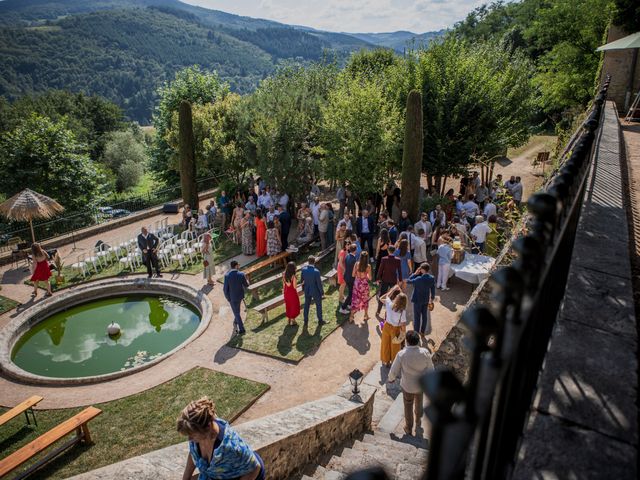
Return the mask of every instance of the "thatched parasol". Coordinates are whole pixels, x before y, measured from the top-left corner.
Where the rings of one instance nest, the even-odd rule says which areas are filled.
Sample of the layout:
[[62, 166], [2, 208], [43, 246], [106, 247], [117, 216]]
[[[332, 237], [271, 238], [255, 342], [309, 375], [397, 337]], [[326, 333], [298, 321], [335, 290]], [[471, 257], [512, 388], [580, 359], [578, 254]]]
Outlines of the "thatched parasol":
[[0, 214], [13, 221], [29, 221], [32, 237], [32, 241], [35, 242], [35, 236], [32, 223], [34, 219], [46, 219], [54, 217], [65, 209], [58, 202], [42, 194], [33, 191], [27, 188], [0, 204]]

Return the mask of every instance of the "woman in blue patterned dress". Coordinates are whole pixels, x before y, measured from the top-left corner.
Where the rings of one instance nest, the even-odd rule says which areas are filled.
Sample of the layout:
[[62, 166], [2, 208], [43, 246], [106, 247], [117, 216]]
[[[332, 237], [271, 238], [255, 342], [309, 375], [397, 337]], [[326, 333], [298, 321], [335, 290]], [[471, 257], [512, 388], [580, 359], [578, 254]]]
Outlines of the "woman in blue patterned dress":
[[183, 480], [190, 480], [197, 466], [199, 473], [198, 480], [228, 480], [232, 479], [247, 480], [265, 480], [265, 469], [262, 460], [258, 454], [252, 450], [227, 422], [216, 417], [214, 403], [205, 396], [199, 400], [190, 403], [182, 412], [177, 421], [177, 431], [189, 437], [189, 454], [183, 476]]

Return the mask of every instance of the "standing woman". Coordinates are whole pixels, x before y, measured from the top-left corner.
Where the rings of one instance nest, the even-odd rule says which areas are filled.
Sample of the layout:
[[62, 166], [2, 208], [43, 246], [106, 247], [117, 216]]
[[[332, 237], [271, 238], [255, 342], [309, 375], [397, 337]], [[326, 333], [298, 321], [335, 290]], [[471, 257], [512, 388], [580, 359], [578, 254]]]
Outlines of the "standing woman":
[[251, 212], [248, 210], [246, 210], [243, 218], [240, 224], [242, 245], [242, 251], [244, 255], [254, 255], [253, 229], [253, 224]]
[[368, 310], [369, 304], [369, 282], [371, 279], [371, 266], [369, 263], [369, 259], [368, 252], [365, 250], [361, 252], [359, 261], [354, 266], [353, 272], [354, 282], [350, 316], [349, 320], [352, 324], [354, 321], [354, 314], [361, 310], [364, 310], [364, 320], [368, 322], [369, 318]]
[[404, 283], [413, 271], [413, 264], [411, 256], [411, 252], [409, 250], [409, 243], [406, 238], [402, 238], [399, 242], [398, 247], [393, 254], [401, 260], [401, 264], [402, 282]]
[[327, 239], [327, 245], [330, 246], [335, 242], [335, 213], [331, 204], [332, 203], [327, 203], [328, 218], [329, 224], [328, 222]]
[[244, 213], [243, 203], [238, 202], [235, 207], [232, 214], [232, 223], [234, 230], [234, 242], [237, 244], [241, 244], [241, 234], [242, 236], [241, 227], [241, 223], [243, 219]]
[[299, 296], [297, 290], [296, 267], [295, 262], [288, 262], [283, 277], [283, 293], [284, 297], [286, 314], [289, 326], [297, 326], [295, 319], [299, 316], [301, 308]]
[[265, 220], [263, 217], [262, 212], [259, 208], [256, 212], [256, 256], [259, 257], [265, 256], [267, 253], [267, 241], [266, 225]]
[[280, 235], [275, 226], [273, 222], [268, 222], [266, 235], [267, 251], [267, 256], [275, 256], [281, 252], [281, 244]]
[[337, 266], [337, 277], [339, 288], [339, 303], [343, 303], [345, 298], [344, 293], [346, 286], [346, 282], [344, 277], [345, 269], [345, 258], [348, 252], [349, 248], [351, 244], [350, 240], [345, 240], [341, 249], [338, 255]]
[[210, 233], [205, 233], [203, 237], [203, 243], [202, 250], [204, 269], [203, 274], [203, 278], [207, 279], [207, 284], [213, 286], [215, 283], [212, 278], [215, 273], [214, 256], [214, 251], [211, 242], [211, 237]]
[[336, 245], [334, 261], [334, 266], [337, 266], [339, 259], [340, 254], [343, 249], [346, 236], [347, 228], [346, 223], [342, 220], [338, 223], [338, 227], [335, 236]]
[[381, 345], [381, 351], [380, 355], [382, 364], [389, 367], [402, 347], [400, 340], [406, 332], [406, 325], [407, 321], [406, 317], [407, 297], [401, 290], [399, 286], [396, 285], [379, 299], [384, 303], [386, 311], [386, 319], [382, 330]]
[[177, 431], [189, 438], [189, 454], [182, 479], [187, 480], [191, 479], [197, 466], [199, 473], [199, 480], [230, 479], [249, 480], [265, 480], [265, 468], [261, 458], [238, 434], [229, 423], [217, 417], [214, 403], [205, 396], [197, 401], [191, 402], [181, 413], [177, 421]]
[[52, 295], [51, 285], [50, 283], [51, 271], [49, 267], [49, 256], [38, 243], [33, 243], [31, 248], [32, 258], [32, 262], [31, 266], [32, 270], [32, 275], [30, 279], [33, 282], [34, 290], [31, 296], [36, 297], [38, 292], [38, 286], [40, 281], [47, 283], [47, 293], [44, 295], [47, 297]]
[[388, 248], [390, 241], [388, 231], [385, 227], [380, 231], [380, 235], [377, 242], [376, 251], [375, 276], [377, 277], [378, 272], [382, 259], [388, 255]]

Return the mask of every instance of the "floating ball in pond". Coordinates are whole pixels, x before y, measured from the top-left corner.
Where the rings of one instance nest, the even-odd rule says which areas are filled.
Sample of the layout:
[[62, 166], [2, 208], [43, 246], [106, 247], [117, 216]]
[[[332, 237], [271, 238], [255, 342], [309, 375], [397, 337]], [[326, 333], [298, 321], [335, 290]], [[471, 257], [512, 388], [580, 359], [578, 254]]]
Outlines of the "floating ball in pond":
[[107, 332], [110, 337], [114, 337], [119, 335], [121, 331], [121, 328], [119, 324], [114, 322], [110, 322], [112, 323], [107, 327]]

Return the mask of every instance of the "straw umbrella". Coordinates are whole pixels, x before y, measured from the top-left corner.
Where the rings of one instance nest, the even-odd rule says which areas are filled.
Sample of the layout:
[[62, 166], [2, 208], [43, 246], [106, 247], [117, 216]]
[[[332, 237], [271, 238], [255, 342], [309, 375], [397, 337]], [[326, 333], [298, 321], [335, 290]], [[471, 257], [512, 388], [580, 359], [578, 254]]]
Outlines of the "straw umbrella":
[[11, 220], [29, 222], [32, 236], [32, 240], [35, 244], [35, 236], [33, 228], [33, 220], [40, 219], [46, 219], [54, 217], [65, 209], [58, 202], [44, 195], [31, 190], [27, 188], [10, 198], [0, 205], [0, 214]]

